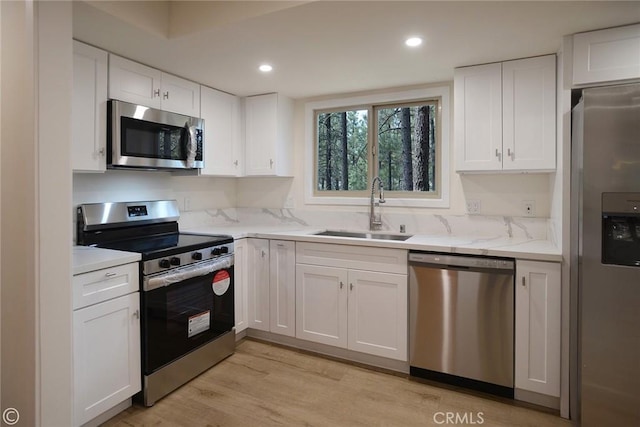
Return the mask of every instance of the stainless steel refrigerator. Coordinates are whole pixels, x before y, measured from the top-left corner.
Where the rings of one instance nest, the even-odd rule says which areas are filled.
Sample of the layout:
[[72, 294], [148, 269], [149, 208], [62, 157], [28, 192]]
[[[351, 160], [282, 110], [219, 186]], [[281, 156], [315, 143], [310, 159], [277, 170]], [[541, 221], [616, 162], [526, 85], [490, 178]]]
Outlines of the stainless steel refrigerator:
[[582, 426], [640, 426], [640, 84], [624, 85], [584, 89], [582, 99], [573, 110], [572, 159], [572, 219], [571, 223], [572, 251], [572, 333], [574, 366], [571, 385], [573, 409], [579, 409], [571, 415], [578, 418]]

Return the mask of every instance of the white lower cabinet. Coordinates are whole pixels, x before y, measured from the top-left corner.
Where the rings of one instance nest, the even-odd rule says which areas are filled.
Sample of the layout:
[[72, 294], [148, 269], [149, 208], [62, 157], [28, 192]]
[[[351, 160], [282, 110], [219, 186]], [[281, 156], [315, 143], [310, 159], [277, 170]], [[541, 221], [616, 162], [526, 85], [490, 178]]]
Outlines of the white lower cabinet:
[[[406, 268], [406, 250], [351, 247], [338, 245], [306, 244], [299, 243], [296, 257], [300, 262], [296, 266], [296, 337], [302, 339], [383, 357], [407, 361], [407, 281]], [[356, 266], [370, 264], [366, 270], [348, 268], [349, 264]]]
[[275, 333], [295, 337], [295, 242], [291, 241], [283, 241], [271, 240], [269, 256], [270, 262], [270, 273], [269, 280], [270, 296], [269, 300], [270, 322], [270, 331]]
[[407, 275], [353, 270], [349, 270], [348, 322], [348, 349], [363, 352], [379, 356], [402, 360], [406, 360], [407, 334]]
[[248, 292], [249, 322], [249, 327], [257, 330], [268, 331], [270, 327], [269, 308], [270, 289], [269, 288], [269, 239], [263, 239], [247, 238]]
[[517, 260], [516, 264], [515, 321], [515, 388], [555, 397], [560, 397], [561, 322], [561, 267], [560, 263]]
[[347, 300], [346, 287], [348, 283], [348, 269], [311, 265], [297, 264], [296, 269], [296, 337], [319, 343], [347, 348]]
[[248, 310], [248, 269], [247, 256], [248, 248], [247, 239], [240, 239], [234, 241], [234, 309], [236, 334], [243, 331], [247, 328], [249, 323]]
[[253, 238], [249, 238], [247, 242], [249, 328], [291, 336], [295, 336], [295, 242]]
[[[74, 425], [79, 426], [93, 419], [126, 400], [141, 390], [140, 321], [137, 263], [130, 264], [135, 273], [129, 276], [130, 283], [137, 291], [132, 292], [124, 286], [121, 289], [125, 294], [80, 307], [73, 311]], [[130, 270], [124, 266], [74, 276], [74, 286], [86, 282], [96, 292], [112, 288], [119, 269]], [[104, 276], [104, 281], [95, 281], [96, 274]]]

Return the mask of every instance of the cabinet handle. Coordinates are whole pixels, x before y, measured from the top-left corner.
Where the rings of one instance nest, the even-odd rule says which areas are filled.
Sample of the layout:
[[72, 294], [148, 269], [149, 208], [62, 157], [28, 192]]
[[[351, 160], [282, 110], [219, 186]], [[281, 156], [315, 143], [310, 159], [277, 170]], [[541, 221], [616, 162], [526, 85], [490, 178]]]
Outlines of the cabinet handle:
[[501, 161], [501, 154], [498, 149], [496, 149], [495, 154], [498, 159], [498, 161]]
[[522, 276], [522, 286], [525, 287], [526, 287], [526, 280], [525, 276]]
[[344, 285], [344, 284], [341, 280], [340, 285], [340, 289], [342, 289]]
[[238, 160], [236, 160], [232, 163], [237, 167], [238, 165]]
[[134, 316], [137, 320], [138, 319], [140, 318], [139, 311], [139, 310], [136, 310], [133, 314], [133, 318]]
[[159, 97], [160, 95], [160, 89], [155, 89], [153, 92], [153, 97]]
[[98, 152], [100, 156], [104, 156], [105, 154], [105, 148], [100, 148], [98, 151]]
[[270, 159], [270, 169], [274, 168], [273, 167], [274, 162], [273, 159]]
[[113, 272], [109, 272], [105, 274], [105, 277], [113, 277], [117, 275], [117, 273]]
[[168, 92], [164, 92], [163, 95], [163, 99], [168, 100], [169, 98], [169, 92], [167, 91]]
[[354, 287], [352, 283], [350, 283], [350, 290], [352, 291]]
[[515, 152], [512, 152], [510, 148], [508, 148], [507, 151], [508, 157], [509, 157], [513, 160], [514, 160], [515, 154]]
[[263, 249], [261, 252], [261, 256], [263, 259], [266, 255], [265, 251]]

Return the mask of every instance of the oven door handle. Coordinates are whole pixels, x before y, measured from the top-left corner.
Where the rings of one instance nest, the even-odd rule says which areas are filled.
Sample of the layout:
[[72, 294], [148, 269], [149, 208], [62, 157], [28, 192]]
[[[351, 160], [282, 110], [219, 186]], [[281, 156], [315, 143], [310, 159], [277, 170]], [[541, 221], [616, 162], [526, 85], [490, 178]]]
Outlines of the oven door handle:
[[143, 291], [149, 291], [187, 280], [194, 277], [204, 276], [218, 270], [229, 268], [234, 265], [234, 255], [230, 255], [223, 257], [205, 261], [173, 269], [167, 271], [143, 277]]

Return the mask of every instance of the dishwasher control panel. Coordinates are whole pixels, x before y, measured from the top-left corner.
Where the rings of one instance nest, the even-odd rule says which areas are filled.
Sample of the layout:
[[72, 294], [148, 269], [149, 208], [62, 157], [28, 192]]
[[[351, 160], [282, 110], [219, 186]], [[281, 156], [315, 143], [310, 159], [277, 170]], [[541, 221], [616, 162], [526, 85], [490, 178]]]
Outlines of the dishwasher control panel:
[[408, 259], [410, 263], [417, 263], [430, 264], [442, 266], [449, 266], [473, 268], [497, 269], [504, 270], [513, 270], [515, 267], [515, 260], [489, 257], [477, 257], [431, 253], [415, 252], [410, 252]]

